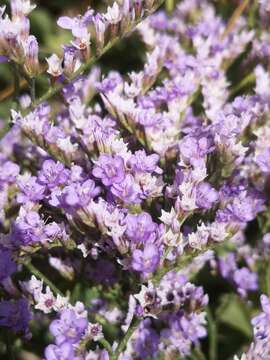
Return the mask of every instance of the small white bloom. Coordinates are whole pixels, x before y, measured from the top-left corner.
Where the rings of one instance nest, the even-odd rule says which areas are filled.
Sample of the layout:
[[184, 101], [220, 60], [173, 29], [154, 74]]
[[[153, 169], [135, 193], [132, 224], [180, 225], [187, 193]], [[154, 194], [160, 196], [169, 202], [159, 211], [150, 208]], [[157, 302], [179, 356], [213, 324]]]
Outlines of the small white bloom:
[[48, 286], [46, 287], [46, 291], [45, 293], [41, 293], [38, 295], [40, 296], [34, 299], [38, 302], [37, 303], [35, 306], [35, 308], [42, 311], [46, 314], [50, 313], [54, 308], [55, 300], [55, 298], [52, 292]]
[[26, 16], [36, 8], [36, 4], [32, 5], [31, 4], [30, 0], [15, 0], [11, 2], [12, 12], [12, 16], [19, 16], [24, 15]]
[[58, 147], [66, 153], [69, 154], [73, 154], [77, 151], [78, 147], [78, 144], [72, 144], [71, 141], [70, 136], [66, 138], [63, 138], [57, 139], [57, 143]]
[[181, 206], [181, 208], [186, 211], [191, 211], [197, 208], [196, 201], [196, 191], [194, 191], [194, 183], [192, 182], [184, 182], [180, 185], [179, 186], [179, 190], [182, 196], [181, 197], [181, 202], [180, 200]]
[[114, 2], [113, 6], [112, 7], [108, 7], [107, 12], [104, 16], [107, 21], [112, 24], [116, 24], [120, 22], [122, 18], [122, 13], [121, 13], [119, 5], [118, 6], [117, 2]]
[[43, 281], [38, 280], [33, 274], [29, 282], [27, 282], [25, 287], [28, 292], [33, 295], [34, 299], [37, 301], [39, 297], [42, 292], [43, 286]]
[[89, 323], [88, 326], [86, 334], [86, 337], [88, 337], [88, 336], [95, 341], [97, 341], [103, 338], [104, 337], [101, 325], [97, 323], [91, 324], [93, 323]]
[[54, 310], [58, 312], [64, 309], [68, 308], [69, 303], [69, 299], [68, 297], [64, 297], [58, 294], [55, 301], [53, 308]]
[[84, 244], [83, 243], [78, 245], [77, 244], [77, 248], [82, 252], [84, 258], [86, 258], [88, 256], [89, 252]]
[[47, 72], [54, 77], [59, 77], [63, 72], [62, 61], [55, 53], [48, 58], [46, 58], [46, 60], [48, 64], [48, 68]]

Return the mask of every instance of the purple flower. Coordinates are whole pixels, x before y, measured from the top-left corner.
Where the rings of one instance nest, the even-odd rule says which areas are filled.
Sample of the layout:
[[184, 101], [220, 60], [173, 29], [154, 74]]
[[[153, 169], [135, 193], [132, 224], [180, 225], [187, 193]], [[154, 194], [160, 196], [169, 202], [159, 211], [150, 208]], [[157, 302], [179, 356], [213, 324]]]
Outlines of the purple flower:
[[144, 150], [138, 150], [140, 151], [136, 151], [134, 155], [132, 155], [128, 161], [128, 165], [130, 166], [133, 171], [138, 172], [142, 172], [142, 173], [146, 172], [151, 173], [155, 172], [161, 175], [162, 171], [157, 165], [157, 164], [159, 160], [159, 156], [156, 154], [154, 154], [147, 156]]
[[[84, 207], [88, 205], [92, 199], [94, 199], [100, 192], [100, 188], [96, 186], [93, 180], [89, 179], [81, 183], [72, 183], [62, 189], [56, 188], [52, 191], [51, 196], [49, 201], [50, 205], [56, 207], [60, 207], [67, 210], [72, 213], [76, 209]], [[72, 174], [75, 175], [74, 181], [77, 180], [81, 180], [81, 174]]]
[[256, 273], [252, 272], [248, 269], [248, 268], [244, 267], [240, 269], [238, 269], [234, 272], [233, 279], [238, 289], [237, 289], [240, 295], [244, 297], [246, 296], [248, 291], [256, 291], [258, 288], [258, 278]]
[[93, 175], [97, 178], [101, 179], [102, 183], [106, 186], [110, 186], [112, 185], [121, 183], [124, 179], [125, 175], [125, 171], [124, 162], [123, 158], [117, 155], [113, 157], [112, 155], [106, 154], [101, 154], [93, 169]]
[[0, 165], [0, 185], [1, 183], [1, 182], [6, 183], [10, 183], [14, 182], [16, 178], [20, 171], [20, 169], [18, 165], [10, 161], [7, 161]]
[[244, 192], [237, 197], [233, 198], [233, 201], [226, 206], [226, 208], [218, 210], [217, 215], [217, 220], [223, 222], [229, 222], [244, 223], [252, 220], [256, 217], [257, 213], [264, 209], [263, 205], [264, 201], [262, 198], [254, 196], [252, 193], [252, 197]]
[[95, 184], [93, 180], [89, 179], [82, 183], [83, 184], [78, 183], [67, 186], [64, 188], [60, 196], [60, 201], [65, 208], [65, 206], [70, 207], [83, 207], [88, 205], [91, 200], [97, 196], [100, 192], [100, 188], [95, 186]]
[[0, 326], [7, 327], [14, 331], [16, 333], [27, 333], [28, 329], [28, 324], [31, 318], [28, 307], [28, 303], [26, 299], [21, 299], [16, 301], [0, 301]]
[[207, 183], [206, 182], [202, 182], [197, 186], [196, 191], [196, 205], [201, 208], [204, 209], [210, 209], [218, 200], [219, 196], [217, 191]]
[[24, 67], [29, 76], [34, 76], [38, 74], [39, 70], [39, 64], [38, 53], [39, 49], [37, 40], [35, 36], [31, 35], [27, 38], [27, 42], [25, 46], [25, 60]]
[[189, 135], [184, 137], [181, 141], [179, 145], [179, 147], [180, 153], [184, 161], [193, 165], [194, 166], [202, 160], [206, 155], [214, 150], [213, 139], [212, 137], [208, 132], [200, 134], [198, 137], [191, 136]]
[[126, 234], [130, 240], [136, 243], [138, 243], [153, 242], [156, 238], [158, 225], [153, 222], [151, 217], [148, 213], [144, 212], [138, 215], [128, 214], [125, 220], [126, 226]]
[[125, 178], [119, 183], [113, 185], [111, 189], [112, 194], [121, 200], [125, 203], [130, 204], [137, 204], [141, 202], [141, 189], [139, 185], [135, 182], [134, 178], [131, 174], [127, 174]]
[[37, 178], [34, 176], [29, 175], [31, 174], [20, 175], [17, 181], [18, 186], [21, 192], [17, 195], [17, 201], [20, 203], [26, 203], [30, 201], [34, 202], [38, 202], [44, 198], [45, 186], [42, 185], [37, 182]]
[[252, 324], [254, 328], [254, 335], [259, 339], [263, 339], [268, 337], [269, 335], [270, 312], [270, 302], [269, 298], [265, 295], [261, 295], [260, 299], [263, 312], [258, 315], [252, 319]]
[[75, 356], [75, 352], [73, 347], [71, 343], [65, 342], [58, 346], [59, 345], [49, 345], [45, 350], [45, 360], [81, 360], [84, 358], [80, 356]]
[[15, 262], [13, 261], [11, 256], [11, 252], [7, 250], [0, 250], [0, 260], [1, 258], [0, 265], [0, 281], [2, 281], [6, 279], [6, 278], [10, 276], [17, 270], [17, 266]]
[[38, 181], [41, 185], [46, 186], [49, 188], [53, 188], [59, 185], [64, 184], [66, 183], [69, 177], [69, 170], [65, 169], [64, 165], [59, 162], [56, 162], [52, 160], [45, 160], [42, 166], [42, 168], [39, 172], [38, 177]]
[[18, 243], [24, 245], [30, 245], [43, 240], [44, 238], [44, 223], [41, 219], [38, 213], [33, 211], [28, 211], [21, 207], [19, 216], [17, 218], [15, 223], [14, 223], [12, 235], [15, 243]]
[[151, 357], [153, 358], [157, 353], [158, 351], [158, 347], [160, 340], [160, 338], [155, 330], [151, 328], [149, 323], [146, 318], [142, 323], [141, 322], [139, 329], [137, 331], [135, 341], [134, 348], [139, 358], [144, 359]]
[[71, 343], [69, 344], [74, 344], [80, 341], [85, 332], [87, 328], [88, 322], [86, 318], [77, 316], [74, 310], [68, 309], [62, 311], [61, 315], [59, 320], [54, 320], [50, 325], [50, 331], [55, 338], [56, 345], [60, 345], [66, 342]]
[[230, 253], [225, 257], [220, 257], [218, 262], [219, 268], [219, 270], [223, 278], [230, 279], [233, 273], [237, 270], [237, 266], [235, 256], [235, 254], [231, 253]]
[[106, 78], [102, 80], [102, 81], [98, 86], [98, 90], [105, 94], [116, 90], [118, 88], [122, 88], [123, 84], [123, 80], [121, 76], [118, 72], [114, 71], [111, 71]]
[[58, 239], [63, 240], [67, 240], [68, 237], [65, 230], [64, 226], [62, 226], [56, 223], [57, 222], [52, 222], [44, 226], [44, 234], [45, 234], [47, 238], [49, 238], [53, 240]]
[[132, 268], [136, 271], [141, 272], [146, 274], [154, 272], [157, 268], [160, 260], [160, 253], [158, 248], [153, 244], [146, 244], [143, 250], [137, 249], [133, 251], [132, 256]]
[[255, 160], [258, 165], [260, 168], [262, 172], [266, 173], [270, 173], [270, 148], [267, 148], [266, 150], [261, 153], [261, 154], [257, 156]]

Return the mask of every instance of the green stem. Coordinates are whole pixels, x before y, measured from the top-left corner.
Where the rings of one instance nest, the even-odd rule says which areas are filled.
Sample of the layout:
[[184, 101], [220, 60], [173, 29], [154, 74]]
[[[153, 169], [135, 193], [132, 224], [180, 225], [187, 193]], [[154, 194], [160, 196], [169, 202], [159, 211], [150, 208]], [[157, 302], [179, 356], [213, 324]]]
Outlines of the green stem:
[[35, 78], [31, 78], [30, 85], [30, 92], [32, 103], [35, 102], [36, 98], [36, 83]]
[[8, 331], [6, 334], [6, 340], [7, 354], [10, 358], [10, 360], [15, 360], [14, 351], [13, 345], [11, 341], [11, 335]]
[[135, 319], [134, 321], [131, 325], [116, 349], [113, 355], [112, 356], [112, 360], [117, 360], [122, 352], [124, 351], [126, 347], [128, 342], [135, 331], [138, 327], [140, 323], [140, 319]]
[[270, 265], [269, 258], [266, 264], [265, 279], [266, 289], [266, 293], [269, 297], [270, 295]]
[[174, 0], [166, 0], [166, 11], [170, 14], [173, 12], [174, 8]]
[[206, 358], [199, 346], [196, 346], [193, 351], [194, 354], [197, 360], [206, 360]]
[[109, 342], [104, 338], [103, 338], [99, 340], [99, 343], [103, 345], [103, 347], [107, 350], [110, 355], [114, 354], [113, 353], [112, 347], [111, 346]]
[[12, 107], [16, 109], [18, 108], [19, 97], [20, 89], [20, 78], [19, 73], [18, 66], [16, 63], [12, 63], [12, 64], [13, 73], [14, 83], [13, 102]]
[[208, 305], [207, 310], [208, 328], [209, 348], [209, 360], [216, 360], [217, 358], [217, 327], [215, 322], [211, 311], [209, 306]]
[[38, 278], [42, 280], [43, 280], [44, 283], [49, 286], [51, 290], [56, 294], [54, 295], [59, 295], [63, 297], [64, 297], [64, 294], [42, 273], [30, 262], [25, 262], [24, 265], [29, 271], [30, 272]]
[[230, 93], [230, 97], [232, 97], [245, 87], [248, 85], [253, 84], [255, 82], [256, 78], [254, 73], [251, 73], [246, 76], [237, 84], [232, 88], [231, 89]]

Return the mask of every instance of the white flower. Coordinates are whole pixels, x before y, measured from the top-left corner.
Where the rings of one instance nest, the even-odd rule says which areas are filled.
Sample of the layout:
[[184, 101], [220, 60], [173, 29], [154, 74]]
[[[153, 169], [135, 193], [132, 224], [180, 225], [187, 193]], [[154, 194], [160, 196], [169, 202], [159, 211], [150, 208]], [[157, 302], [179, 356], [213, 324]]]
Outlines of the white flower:
[[30, 0], [14, 0], [11, 2], [12, 12], [12, 16], [19, 16], [24, 15], [26, 16], [36, 8], [36, 5], [31, 5]]
[[107, 12], [104, 16], [107, 21], [112, 24], [116, 24], [121, 21], [122, 17], [122, 13], [121, 12], [118, 4], [116, 3], [118, 2], [114, 2], [113, 6], [112, 7], [108, 7]]
[[78, 245], [77, 244], [77, 248], [82, 252], [84, 258], [86, 258], [88, 256], [89, 252], [84, 244], [83, 243]]
[[170, 211], [171, 212], [166, 212], [166, 211], [162, 209], [161, 211], [161, 215], [159, 219], [166, 225], [168, 226], [172, 226], [172, 225], [177, 218], [177, 215], [174, 208], [172, 207]]
[[53, 308], [56, 312], [60, 312], [58, 311], [68, 308], [69, 303], [69, 299], [68, 297], [64, 297], [58, 294], [55, 301]]
[[197, 208], [196, 201], [196, 191], [194, 191], [194, 183], [192, 182], [184, 182], [180, 185], [179, 186], [179, 190], [182, 196], [181, 197], [181, 202], [180, 200], [181, 208], [186, 211], [191, 211]]
[[55, 300], [55, 298], [52, 292], [48, 286], [46, 288], [46, 292], [44, 293], [41, 292], [37, 298], [36, 296], [35, 300], [37, 301], [37, 304], [35, 306], [35, 308], [42, 311], [46, 314], [50, 313], [54, 308]]
[[46, 60], [48, 64], [48, 68], [47, 72], [54, 77], [59, 77], [63, 72], [62, 61], [55, 53], [48, 58], [46, 58]]
[[191, 247], [200, 250], [207, 244], [209, 236], [209, 231], [207, 227], [203, 224], [199, 226], [198, 225], [197, 231], [192, 233], [188, 235], [188, 242], [190, 246]]
[[97, 341], [103, 338], [104, 337], [101, 325], [97, 323], [91, 324], [93, 323], [89, 323], [88, 326], [86, 334], [86, 337], [88, 337], [94, 340], [95, 341]]
[[162, 239], [165, 244], [169, 246], [176, 247], [178, 246], [182, 239], [182, 237], [181, 233], [175, 233], [170, 229], [163, 235]]
[[56, 144], [57, 142], [58, 147], [66, 153], [68, 154], [72, 154], [75, 153], [78, 147], [78, 144], [72, 144], [71, 141], [70, 136], [66, 138], [62, 138], [58, 139], [57, 140]]
[[43, 281], [38, 280], [33, 274], [31, 278], [26, 284], [25, 287], [28, 292], [33, 295], [34, 299], [37, 301], [39, 297], [42, 292], [43, 286]]
[[225, 240], [225, 239], [228, 235], [226, 228], [226, 223], [213, 222], [213, 223], [209, 225], [209, 228], [211, 239], [218, 242]]
[[84, 304], [82, 302], [78, 301], [77, 301], [74, 306], [70, 304], [69, 303], [68, 308], [72, 309], [77, 314], [75, 315], [79, 318], [84, 317], [82, 318], [87, 318], [87, 310], [85, 308]]

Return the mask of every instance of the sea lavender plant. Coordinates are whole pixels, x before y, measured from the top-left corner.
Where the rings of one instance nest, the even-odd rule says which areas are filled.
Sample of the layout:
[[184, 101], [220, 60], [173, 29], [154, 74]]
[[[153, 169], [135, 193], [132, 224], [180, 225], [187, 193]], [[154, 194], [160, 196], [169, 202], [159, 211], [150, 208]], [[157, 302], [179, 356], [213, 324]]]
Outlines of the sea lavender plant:
[[[80, 15], [60, 16], [56, 22], [64, 43], [44, 56], [39, 37], [30, 27], [37, 6], [28, 0], [10, 0], [10, 8], [0, 7], [0, 61], [11, 67], [14, 78], [13, 102], [9, 106], [10, 128], [0, 142], [0, 325], [7, 340], [0, 334], [0, 356], [35, 356], [48, 360], [59, 360], [204, 359], [215, 360], [232, 358], [244, 360], [269, 359], [270, 231], [269, 199], [270, 151], [269, 108], [270, 104], [269, 47], [269, 1], [236, 1], [229, 5], [208, 0], [165, 1], [159, 0], [119, 0], [100, 8], [89, 7]], [[138, 60], [127, 72], [121, 61], [130, 56], [127, 42], [135, 43]], [[112, 47], [117, 53], [117, 66], [103, 64], [104, 58]], [[259, 298], [263, 312], [256, 316]]]

